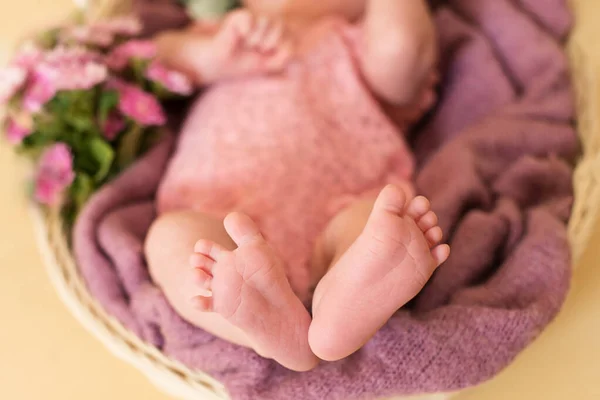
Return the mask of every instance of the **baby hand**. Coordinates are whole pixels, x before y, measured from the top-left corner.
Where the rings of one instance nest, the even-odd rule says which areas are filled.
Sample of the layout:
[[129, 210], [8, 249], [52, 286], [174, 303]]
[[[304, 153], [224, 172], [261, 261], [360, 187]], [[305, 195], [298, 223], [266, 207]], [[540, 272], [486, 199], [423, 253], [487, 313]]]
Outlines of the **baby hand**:
[[247, 10], [243, 9], [231, 13], [226, 17], [215, 36], [215, 74], [221, 79], [252, 75], [275, 73], [281, 72], [292, 58], [292, 41], [285, 35], [283, 23], [272, 21], [264, 17], [256, 17]]
[[254, 17], [248, 10], [239, 10], [228, 14], [222, 22], [198, 22], [193, 26], [183, 31], [174, 31], [161, 34], [156, 39], [159, 59], [168, 66], [184, 73], [199, 85], [208, 85], [224, 79], [230, 79], [243, 76], [274, 73], [281, 72], [289, 61], [292, 55], [291, 41], [284, 33], [283, 25], [261, 17]]

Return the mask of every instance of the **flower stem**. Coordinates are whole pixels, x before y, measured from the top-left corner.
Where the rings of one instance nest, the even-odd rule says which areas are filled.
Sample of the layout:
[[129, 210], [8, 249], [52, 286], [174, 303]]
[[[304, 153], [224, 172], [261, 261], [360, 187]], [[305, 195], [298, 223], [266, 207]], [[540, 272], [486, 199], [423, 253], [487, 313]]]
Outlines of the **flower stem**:
[[136, 158], [141, 148], [143, 132], [143, 127], [135, 123], [132, 128], [124, 134], [120, 142], [120, 145], [117, 152], [117, 162], [120, 169], [122, 170], [131, 164]]

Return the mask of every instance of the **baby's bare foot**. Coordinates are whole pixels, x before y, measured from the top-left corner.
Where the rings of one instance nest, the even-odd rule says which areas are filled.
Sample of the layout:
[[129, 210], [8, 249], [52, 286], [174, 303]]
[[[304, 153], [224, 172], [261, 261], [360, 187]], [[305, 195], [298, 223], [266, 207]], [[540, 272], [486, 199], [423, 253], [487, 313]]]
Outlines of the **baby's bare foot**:
[[362, 347], [393, 314], [421, 290], [437, 267], [449, 257], [448, 245], [439, 245], [442, 238], [442, 231], [437, 225], [437, 217], [430, 209], [429, 202], [423, 197], [417, 197], [407, 205], [406, 195], [400, 188], [390, 185], [381, 192], [375, 203], [368, 221], [362, 233], [329, 272], [327, 278], [317, 287], [313, 303], [313, 313], [314, 319], [309, 331], [309, 343], [314, 353], [321, 359], [332, 361], [346, 357]]
[[217, 313], [245, 333], [254, 350], [262, 356], [274, 359], [284, 366], [292, 370], [303, 371], [311, 369], [319, 362], [308, 346], [308, 330], [311, 319], [300, 300], [294, 294], [286, 277], [282, 261], [264, 239], [250, 218], [242, 214], [234, 213], [225, 218], [225, 229], [239, 247], [234, 251], [228, 251], [214, 242], [203, 240], [198, 241], [190, 261], [195, 271], [198, 296], [192, 299], [198, 309], [207, 312], [211, 311]]

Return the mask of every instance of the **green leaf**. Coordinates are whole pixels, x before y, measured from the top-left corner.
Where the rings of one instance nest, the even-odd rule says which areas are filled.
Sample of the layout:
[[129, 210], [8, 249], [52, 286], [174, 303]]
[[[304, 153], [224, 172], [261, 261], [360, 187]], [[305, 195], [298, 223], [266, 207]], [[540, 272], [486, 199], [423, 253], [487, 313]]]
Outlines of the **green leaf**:
[[83, 206], [95, 189], [93, 179], [88, 175], [82, 172], [78, 172], [70, 188], [70, 194], [73, 201], [77, 209], [79, 209]]
[[15, 149], [16, 153], [20, 155], [21, 156], [27, 157], [33, 160], [35, 160], [39, 158], [43, 152], [43, 151], [45, 147], [43, 146], [34, 147], [30, 146], [26, 146], [23, 142], [17, 147]]
[[96, 106], [97, 94], [96, 90], [71, 90], [58, 92], [46, 107], [47, 111], [40, 122], [47, 124], [49, 120], [54, 128], [58, 126], [59, 134], [63, 133], [67, 130], [85, 133], [93, 133], [97, 131], [95, 110]]
[[110, 170], [116, 154], [110, 144], [100, 137], [94, 137], [87, 143], [87, 151], [90, 157], [95, 161], [97, 168], [94, 178], [95, 182], [100, 182], [106, 178]]
[[175, 96], [171, 96], [171, 94], [164, 86], [157, 82], [153, 81], [149, 81], [149, 83], [150, 91], [158, 97], [158, 98], [162, 100], [167, 99]]
[[130, 165], [137, 157], [141, 149], [143, 138], [143, 129], [140, 125], [134, 124], [133, 127], [122, 135], [117, 152], [117, 161], [118, 165], [121, 170]]
[[109, 90], [102, 93], [100, 96], [98, 108], [98, 117], [101, 127], [105, 123], [111, 111], [118, 105], [119, 101], [119, 96], [118, 92], [113, 90]]
[[40, 35], [38, 37], [36, 41], [38, 45], [45, 49], [49, 49], [53, 48], [57, 45], [59, 36], [62, 28], [54, 28], [44, 32]]
[[148, 67], [150, 61], [138, 58], [133, 58], [131, 61], [131, 67], [134, 77], [136, 83], [144, 90], [146, 85], [145, 72]]
[[[66, 233], [70, 233], [70, 230], [73, 226], [75, 222], [77, 215], [79, 211], [73, 201], [64, 205], [61, 211], [63, 221], [64, 225], [68, 232]], [[71, 238], [71, 234], [67, 234], [67, 238], [70, 242]]]
[[228, 11], [234, 8], [238, 5], [239, 1], [235, 0], [207, 1], [201, 0], [188, 0], [185, 2], [188, 13], [196, 20], [220, 18]]
[[74, 224], [76, 217], [96, 188], [92, 179], [89, 175], [82, 172], [77, 172], [76, 176], [68, 191], [69, 201], [64, 206], [62, 210], [63, 219], [66, 224], [67, 228], [69, 228]]
[[95, 118], [96, 100], [97, 95], [95, 90], [78, 90], [72, 92], [75, 97], [75, 109], [78, 114], [86, 115], [91, 119]]
[[52, 135], [39, 131], [37, 131], [24, 138], [20, 146], [21, 151], [38, 151], [42, 149], [55, 141], [55, 139]]
[[78, 132], [87, 132], [94, 131], [95, 126], [95, 122], [89, 117], [84, 115], [74, 115], [66, 118], [67, 122]]
[[49, 101], [46, 107], [51, 114], [56, 115], [63, 115], [70, 111], [73, 101], [72, 97], [70, 92], [63, 91], [56, 94], [54, 98]]

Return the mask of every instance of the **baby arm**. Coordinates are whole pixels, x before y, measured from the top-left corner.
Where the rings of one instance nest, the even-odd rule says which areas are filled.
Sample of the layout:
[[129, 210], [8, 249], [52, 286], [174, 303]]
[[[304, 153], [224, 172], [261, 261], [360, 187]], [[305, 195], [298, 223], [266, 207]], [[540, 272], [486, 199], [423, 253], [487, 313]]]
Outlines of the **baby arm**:
[[361, 60], [361, 67], [364, 76], [373, 91], [386, 102], [397, 105], [408, 105], [417, 99], [420, 93], [431, 80], [437, 57], [437, 47], [433, 21], [426, 0], [369, 0], [364, 23], [364, 49]]
[[186, 30], [166, 32], [156, 37], [159, 58], [164, 63], [186, 74], [199, 86], [207, 86], [222, 80], [257, 74], [276, 73], [282, 70], [290, 58], [292, 50], [290, 42], [284, 37], [282, 25], [263, 18], [257, 18], [245, 9], [229, 13], [222, 21], [215, 23], [205, 23], [199, 22]]

